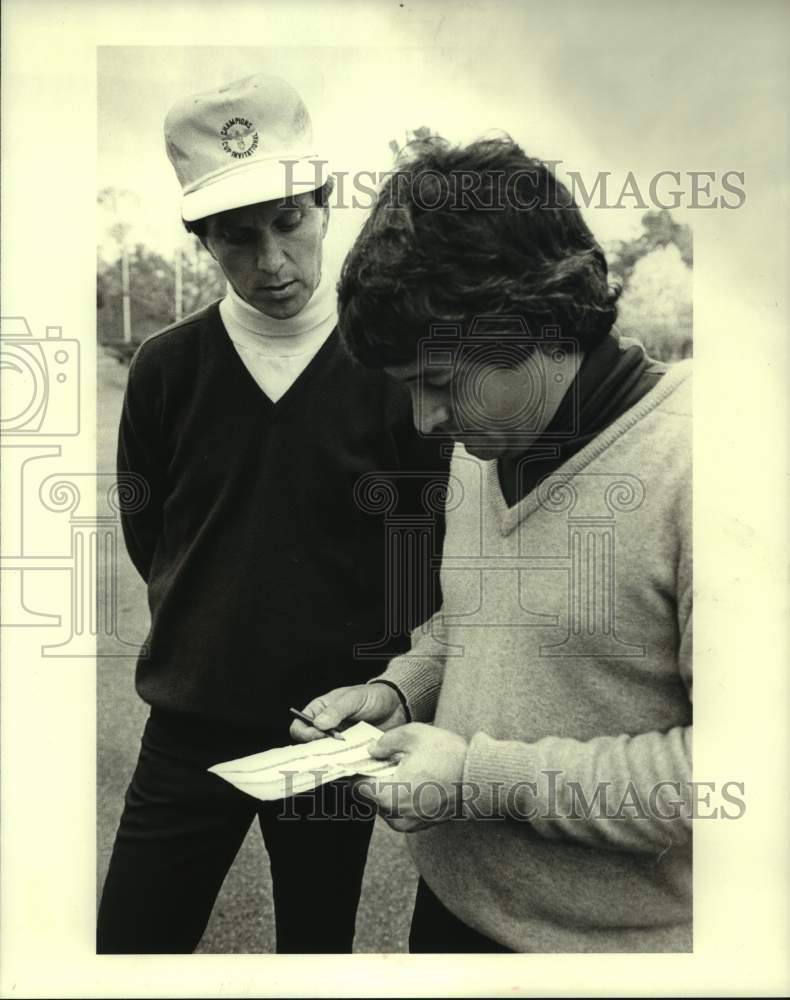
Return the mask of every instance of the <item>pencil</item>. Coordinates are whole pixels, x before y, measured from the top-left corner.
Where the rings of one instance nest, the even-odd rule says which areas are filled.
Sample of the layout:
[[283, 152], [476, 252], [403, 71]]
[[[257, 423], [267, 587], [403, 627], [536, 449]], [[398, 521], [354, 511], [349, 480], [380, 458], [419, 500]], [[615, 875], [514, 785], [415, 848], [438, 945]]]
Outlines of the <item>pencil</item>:
[[[290, 713], [300, 720], [316, 729], [319, 728], [314, 726], [314, 722], [312, 718], [299, 711], [294, 708], [289, 708]], [[325, 733], [326, 736], [330, 736], [336, 739], [342, 740], [346, 739], [338, 729], [333, 728], [328, 730], [317, 730]]]

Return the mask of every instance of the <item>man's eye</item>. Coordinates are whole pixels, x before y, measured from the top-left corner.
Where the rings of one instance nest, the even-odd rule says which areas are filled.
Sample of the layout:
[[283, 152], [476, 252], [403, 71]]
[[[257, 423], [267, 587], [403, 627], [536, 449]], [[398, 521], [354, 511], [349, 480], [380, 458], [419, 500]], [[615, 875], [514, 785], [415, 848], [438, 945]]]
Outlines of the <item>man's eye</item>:
[[223, 241], [232, 245], [241, 245], [247, 242], [250, 238], [250, 234], [243, 231], [230, 231], [223, 231], [221, 234]]
[[301, 224], [302, 216], [299, 211], [294, 211], [296, 212], [279, 217], [276, 223], [276, 226], [280, 231], [287, 232], [294, 230]]

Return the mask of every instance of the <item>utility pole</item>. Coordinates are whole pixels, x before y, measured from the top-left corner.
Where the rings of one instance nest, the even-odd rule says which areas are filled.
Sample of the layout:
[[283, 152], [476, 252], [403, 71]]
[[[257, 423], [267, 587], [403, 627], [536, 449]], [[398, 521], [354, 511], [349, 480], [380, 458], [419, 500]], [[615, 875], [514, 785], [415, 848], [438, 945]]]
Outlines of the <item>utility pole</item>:
[[122, 295], [123, 333], [123, 339], [126, 344], [130, 344], [132, 340], [130, 308], [130, 290], [129, 267], [128, 253], [125, 238], [121, 245], [121, 261]]
[[120, 252], [123, 341], [127, 344], [132, 343], [131, 308], [130, 275], [130, 266], [127, 242], [130, 225], [126, 220], [127, 215], [135, 209], [138, 199], [134, 192], [107, 187], [99, 193], [99, 203], [110, 206], [114, 221], [108, 230], [117, 243]]

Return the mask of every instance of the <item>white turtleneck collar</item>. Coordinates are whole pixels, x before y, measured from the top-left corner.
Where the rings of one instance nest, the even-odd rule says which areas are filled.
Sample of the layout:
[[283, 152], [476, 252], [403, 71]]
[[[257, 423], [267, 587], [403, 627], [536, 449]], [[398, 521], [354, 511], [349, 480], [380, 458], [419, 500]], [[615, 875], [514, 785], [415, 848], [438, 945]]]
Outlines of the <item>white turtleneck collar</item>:
[[219, 305], [221, 319], [243, 363], [263, 391], [275, 402], [284, 394], [307, 366], [337, 324], [335, 284], [324, 270], [318, 286], [304, 308], [296, 316], [285, 319], [276, 319], [265, 315], [243, 300], [228, 283], [226, 296]]

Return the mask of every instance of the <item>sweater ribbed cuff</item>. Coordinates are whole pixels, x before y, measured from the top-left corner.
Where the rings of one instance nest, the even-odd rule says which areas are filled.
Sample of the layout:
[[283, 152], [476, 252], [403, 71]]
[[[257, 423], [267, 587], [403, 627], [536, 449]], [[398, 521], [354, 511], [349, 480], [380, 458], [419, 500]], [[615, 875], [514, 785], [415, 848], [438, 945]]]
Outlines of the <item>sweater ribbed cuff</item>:
[[408, 714], [411, 720], [417, 722], [429, 722], [433, 719], [442, 679], [441, 669], [430, 658], [411, 658], [403, 656], [392, 660], [383, 674], [371, 680], [385, 681], [395, 686], [405, 699]]
[[496, 740], [481, 730], [473, 736], [469, 744], [464, 766], [463, 780], [466, 788], [464, 807], [465, 814], [471, 818], [480, 818], [486, 816], [506, 816], [522, 819], [526, 818], [525, 813], [536, 800], [532, 790], [536, 783], [537, 760], [532, 744]]

